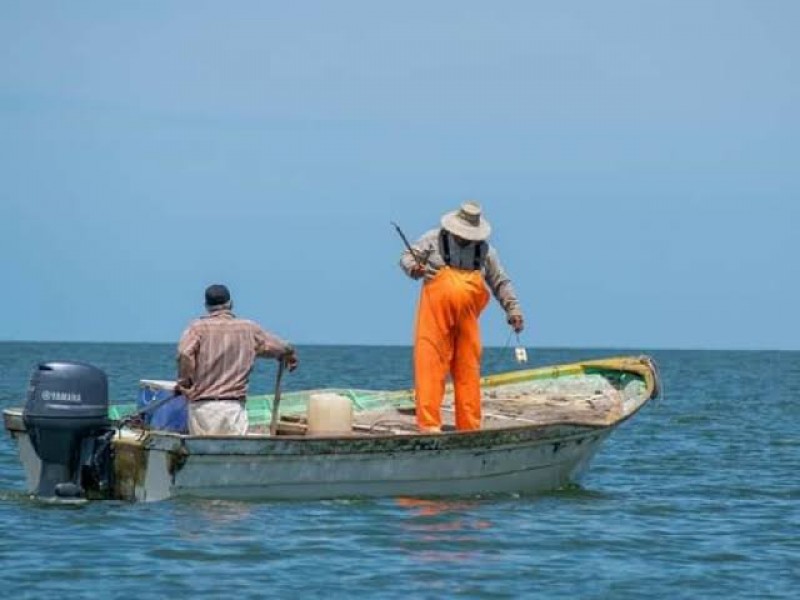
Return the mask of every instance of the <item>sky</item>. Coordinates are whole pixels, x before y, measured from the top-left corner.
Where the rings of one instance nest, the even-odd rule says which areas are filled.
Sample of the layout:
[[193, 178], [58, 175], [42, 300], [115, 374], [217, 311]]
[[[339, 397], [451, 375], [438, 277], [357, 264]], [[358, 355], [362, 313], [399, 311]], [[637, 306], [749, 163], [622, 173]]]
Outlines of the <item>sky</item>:
[[[515, 285], [527, 320], [522, 342], [531, 347], [800, 349], [800, 283], [797, 246], [800, 207], [800, 4], [794, 0], [542, 1], [332, 2], [37, 2], [4, 0], [0, 6], [0, 340], [175, 342], [189, 321], [203, 312], [203, 289], [212, 282], [230, 286], [237, 313], [298, 344], [410, 344], [420, 284], [407, 279], [396, 266], [402, 244], [389, 222], [398, 221], [412, 240], [438, 224], [441, 215], [468, 199], [479, 200], [494, 230], [491, 240]], [[481, 320], [485, 345], [504, 345], [509, 330], [498, 304], [491, 304]]]

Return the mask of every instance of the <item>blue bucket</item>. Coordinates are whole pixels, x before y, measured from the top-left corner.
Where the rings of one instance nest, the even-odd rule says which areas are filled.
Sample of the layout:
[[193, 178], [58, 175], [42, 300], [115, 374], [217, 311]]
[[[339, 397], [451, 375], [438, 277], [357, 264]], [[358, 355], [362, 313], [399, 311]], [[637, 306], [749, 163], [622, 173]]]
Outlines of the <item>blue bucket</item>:
[[[187, 400], [183, 395], [179, 395], [166, 402], [153, 410], [144, 413], [144, 423], [155, 430], [179, 433], [184, 434], [188, 433], [188, 411]], [[149, 405], [160, 402], [173, 395], [174, 382], [142, 380], [137, 401], [137, 410], [141, 411]]]

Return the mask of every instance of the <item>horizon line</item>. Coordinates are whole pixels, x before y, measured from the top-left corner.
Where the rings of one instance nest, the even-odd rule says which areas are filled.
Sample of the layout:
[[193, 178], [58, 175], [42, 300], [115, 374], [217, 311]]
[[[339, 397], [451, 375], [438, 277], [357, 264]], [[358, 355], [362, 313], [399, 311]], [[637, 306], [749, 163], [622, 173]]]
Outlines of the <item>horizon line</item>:
[[[602, 350], [630, 352], [669, 351], [718, 352], [800, 352], [800, 349], [756, 347], [752, 348], [683, 347], [645, 347], [589, 345], [549, 346], [543, 346], [525, 345], [525, 348], [543, 350]], [[80, 344], [95, 345], [172, 345], [177, 346], [177, 342], [167, 341], [119, 341], [75, 340], [0, 340], [0, 344], [67, 344], [76, 345]], [[312, 347], [316, 346], [327, 347], [366, 347], [389, 348], [413, 348], [413, 344], [385, 343], [351, 343], [315, 342], [313, 343], [297, 343], [293, 345], [300, 347]], [[513, 346], [489, 345], [483, 345], [483, 349], [507, 349]]]

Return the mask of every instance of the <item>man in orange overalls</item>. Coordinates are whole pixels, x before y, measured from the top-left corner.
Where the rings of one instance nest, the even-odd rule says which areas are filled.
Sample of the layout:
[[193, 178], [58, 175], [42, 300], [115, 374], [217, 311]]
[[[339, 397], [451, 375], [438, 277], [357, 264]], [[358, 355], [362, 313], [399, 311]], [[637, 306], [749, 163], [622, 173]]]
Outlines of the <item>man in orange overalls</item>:
[[427, 232], [412, 247], [413, 253], [407, 250], [403, 253], [400, 263], [405, 273], [414, 279], [424, 279], [419, 303], [415, 336], [414, 356], [416, 410], [417, 425], [422, 432], [440, 432], [442, 423], [441, 409], [447, 375], [452, 374], [455, 395], [456, 425], [457, 430], [475, 430], [481, 427], [480, 359], [481, 349], [479, 318], [489, 299], [486, 283], [506, 313], [508, 323], [518, 334], [524, 327], [524, 321], [514, 289], [499, 260], [497, 251], [487, 243], [491, 230], [490, 224], [482, 217], [480, 204], [471, 201], [463, 204], [460, 209], [446, 214], [441, 218], [441, 227]]

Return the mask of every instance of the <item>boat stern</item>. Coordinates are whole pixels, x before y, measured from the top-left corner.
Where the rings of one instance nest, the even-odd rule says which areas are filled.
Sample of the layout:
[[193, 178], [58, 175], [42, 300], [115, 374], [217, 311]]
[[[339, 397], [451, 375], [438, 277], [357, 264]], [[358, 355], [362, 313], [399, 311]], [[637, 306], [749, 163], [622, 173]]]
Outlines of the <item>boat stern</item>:
[[19, 407], [14, 407], [3, 410], [4, 427], [17, 446], [19, 458], [25, 474], [26, 484], [26, 492], [34, 493], [37, 483], [41, 478], [42, 463], [33, 446], [26, 426], [23, 419], [23, 409]]

